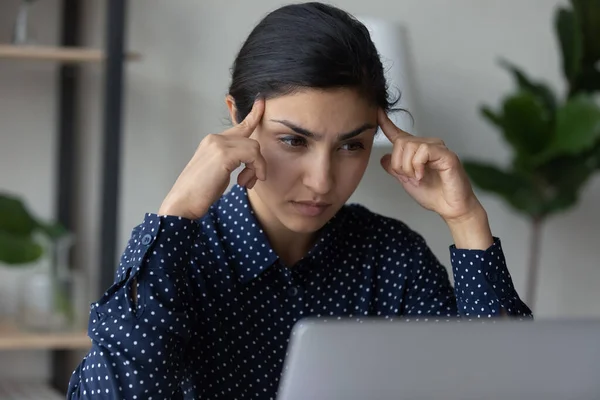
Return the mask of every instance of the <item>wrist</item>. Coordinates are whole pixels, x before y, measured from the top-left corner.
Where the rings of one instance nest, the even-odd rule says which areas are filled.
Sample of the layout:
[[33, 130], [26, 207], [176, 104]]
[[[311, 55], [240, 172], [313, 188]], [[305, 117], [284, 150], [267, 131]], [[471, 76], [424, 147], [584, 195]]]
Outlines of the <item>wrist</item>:
[[487, 213], [479, 203], [469, 213], [457, 218], [447, 219], [445, 221], [452, 235], [456, 248], [460, 249], [481, 250], [487, 250], [493, 243], [493, 238], [489, 224]]
[[158, 211], [158, 215], [171, 216], [179, 217], [188, 219], [192, 220], [196, 219], [196, 217], [183, 208], [177, 206], [177, 202], [173, 202], [168, 198], [163, 201]]

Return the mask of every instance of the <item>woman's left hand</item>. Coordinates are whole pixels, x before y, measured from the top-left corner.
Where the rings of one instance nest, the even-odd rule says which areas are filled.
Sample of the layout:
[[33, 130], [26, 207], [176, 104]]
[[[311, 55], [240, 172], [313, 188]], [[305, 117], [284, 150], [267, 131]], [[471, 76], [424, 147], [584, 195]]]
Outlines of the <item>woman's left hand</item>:
[[393, 144], [392, 154], [386, 154], [381, 160], [382, 167], [389, 173], [400, 181], [406, 191], [422, 206], [437, 213], [448, 223], [469, 219], [473, 215], [480, 214], [482, 207], [474, 193], [468, 177], [457, 155], [448, 149], [441, 139], [418, 137], [412, 135], [397, 127], [389, 118], [384, 110], [379, 110], [378, 123], [384, 134]]

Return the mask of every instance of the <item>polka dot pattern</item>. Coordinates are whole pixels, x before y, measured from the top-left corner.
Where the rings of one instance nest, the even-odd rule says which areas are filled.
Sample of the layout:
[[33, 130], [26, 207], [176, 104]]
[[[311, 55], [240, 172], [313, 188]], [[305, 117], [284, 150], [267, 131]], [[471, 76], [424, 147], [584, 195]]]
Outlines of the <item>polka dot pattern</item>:
[[323, 228], [317, 242], [305, 257], [292, 267], [282, 265], [250, 208], [245, 189], [236, 186], [216, 203], [205, 217], [196, 222], [172, 216], [146, 215], [143, 223], [134, 229], [117, 271], [115, 282], [91, 308], [88, 332], [94, 346], [71, 376], [68, 398], [175, 399], [275, 398], [292, 326], [303, 317], [354, 317], [377, 316], [390, 319], [400, 317], [411, 320], [441, 320], [459, 316], [471, 319], [496, 317], [502, 309], [512, 316], [531, 317], [531, 312], [516, 293], [506, 266], [499, 238], [487, 251], [450, 249], [456, 289], [451, 288], [447, 271], [434, 256], [422, 237], [398, 221], [375, 214], [360, 205], [347, 205]]

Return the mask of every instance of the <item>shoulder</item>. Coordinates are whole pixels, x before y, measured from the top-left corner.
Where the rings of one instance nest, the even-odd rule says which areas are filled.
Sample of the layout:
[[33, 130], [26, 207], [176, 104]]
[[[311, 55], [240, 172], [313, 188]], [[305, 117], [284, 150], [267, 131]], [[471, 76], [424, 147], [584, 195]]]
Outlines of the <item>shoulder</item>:
[[375, 244], [386, 245], [399, 242], [405, 245], [412, 246], [416, 244], [423, 243], [423, 238], [405, 223], [397, 219], [378, 214], [359, 204], [346, 204], [340, 211], [342, 217], [342, 232], [350, 232], [355, 235], [359, 235]]

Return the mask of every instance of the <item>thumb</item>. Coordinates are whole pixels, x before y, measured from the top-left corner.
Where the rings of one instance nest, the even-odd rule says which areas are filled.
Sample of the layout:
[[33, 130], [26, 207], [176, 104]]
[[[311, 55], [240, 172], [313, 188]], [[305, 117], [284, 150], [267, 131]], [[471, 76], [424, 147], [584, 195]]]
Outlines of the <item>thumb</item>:
[[391, 154], [386, 154], [381, 158], [380, 162], [383, 169], [391, 175], [395, 177], [397, 176], [391, 168]]

